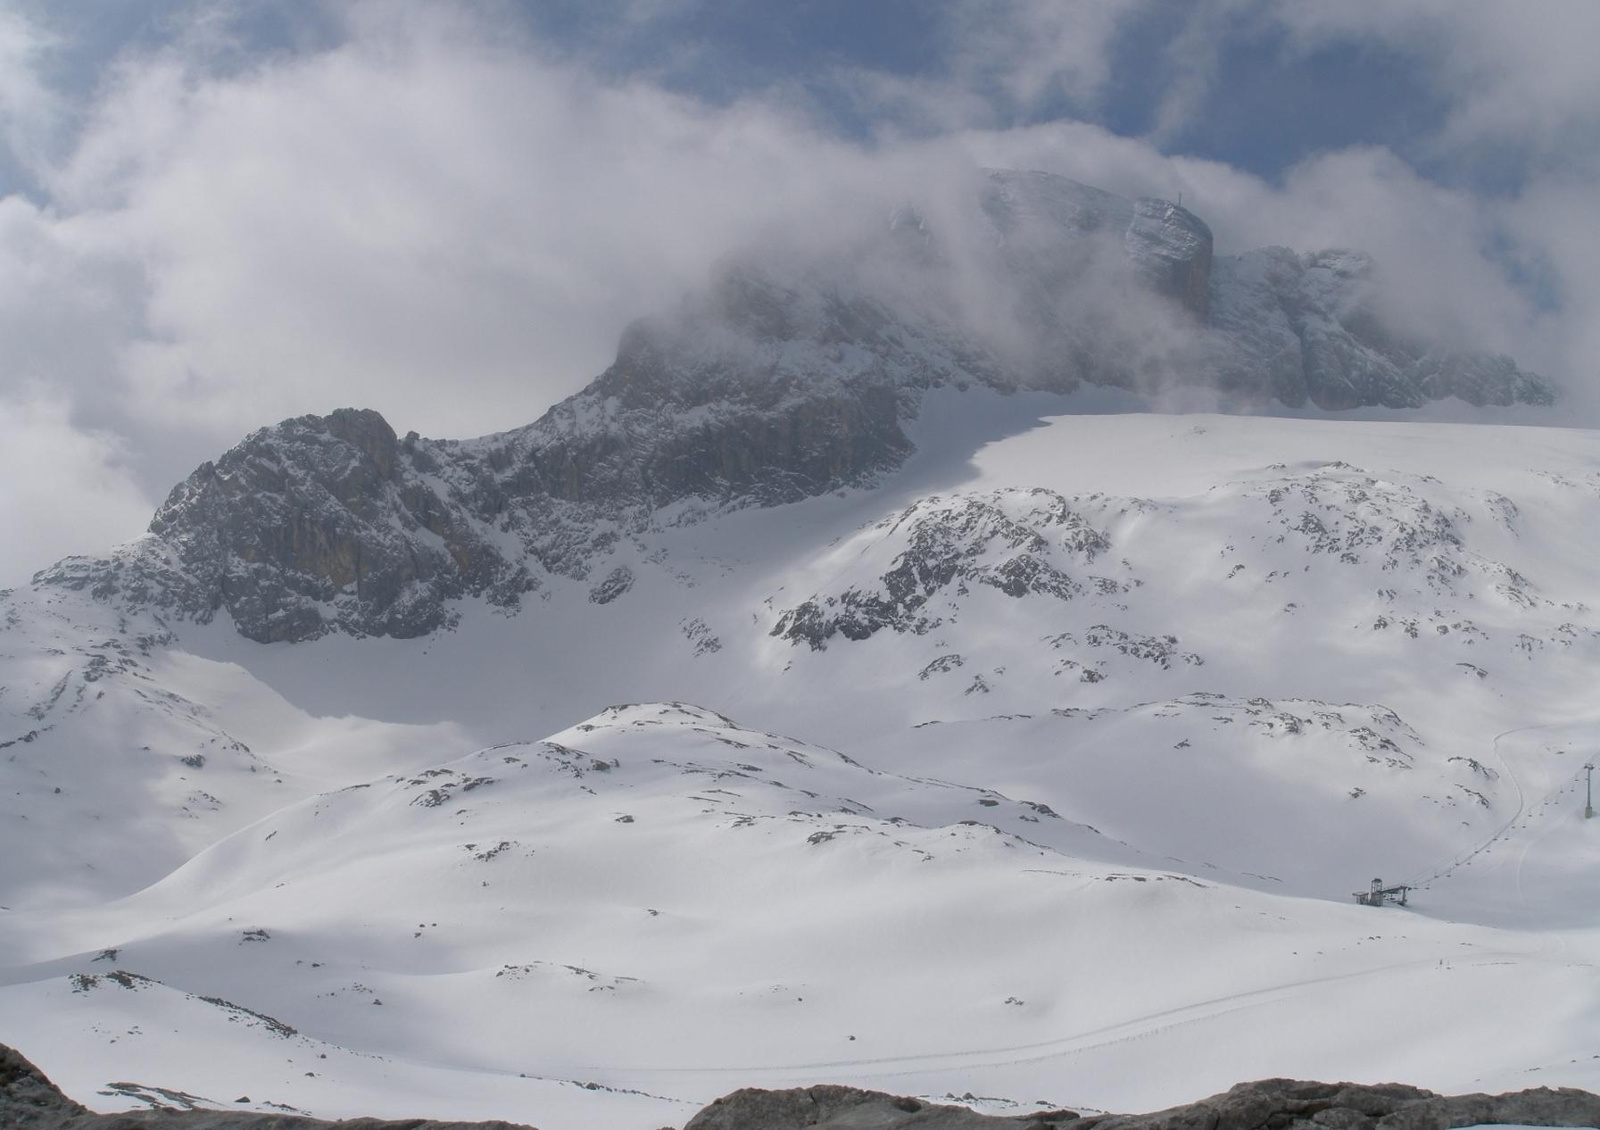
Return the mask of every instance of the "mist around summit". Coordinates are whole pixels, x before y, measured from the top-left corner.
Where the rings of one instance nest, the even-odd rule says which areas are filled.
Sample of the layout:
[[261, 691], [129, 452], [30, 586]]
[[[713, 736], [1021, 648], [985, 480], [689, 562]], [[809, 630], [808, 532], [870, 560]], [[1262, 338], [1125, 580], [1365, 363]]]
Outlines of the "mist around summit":
[[712, 4], [553, 6], [225, 7], [183, 0], [87, 27], [69, 13], [0, 2], [0, 291], [0, 579], [0, 811], [0, 1121], [149, 1110], [151, 1119], [496, 1119], [557, 1130], [1004, 1119], [1061, 1124], [1178, 1106], [1270, 1078], [1170, 1118], [1331, 1125], [1588, 1120], [1600, 1088], [1593, 673], [1600, 658], [1600, 455], [1592, 423], [1592, 107], [1586, 7], [1550, 4], [1559, 35], [1488, 5], [1415, 3], [1366, 12], [1207, 0], [1177, 15], [1141, 3], [934, 5], [897, 27], [892, 4], [858, 16], [844, 39], [804, 11], [743, 23]]
[[[844, 36], [800, 11], [757, 21], [719, 17], [719, 4], [503, 5], [274, 6], [251, 14], [200, 0], [140, 0], [111, 21], [16, 0], [0, 16], [8, 79], [0, 112], [0, 260], [11, 283], [0, 302], [0, 467], [5, 477], [0, 584], [22, 584], [46, 561], [107, 548], [142, 532], [173, 483], [262, 424], [348, 405], [379, 410], [398, 432], [461, 439], [525, 424], [609, 366], [623, 328], [706, 287], [724, 259], [776, 241], [804, 251], [846, 245], [908, 201], [966, 206], [980, 168], [1044, 170], [1127, 197], [1179, 200], [1212, 228], [1219, 258], [1268, 247], [1363, 249], [1377, 258], [1389, 318], [1409, 335], [1505, 356], [1569, 390], [1560, 421], [1588, 421], [1592, 369], [1592, 67], [1574, 45], [1587, 42], [1588, 6], [1556, 0], [1542, 21], [1518, 20], [1488, 4], [1342, 14], [1213, 0], [1167, 22], [1135, 0], [1087, 13], [1016, 0], [977, 10], [951, 3], [904, 20], [884, 11]], [[977, 274], [957, 293], [964, 308], [1014, 349], [1027, 348]], [[970, 268], [983, 227], [958, 223], [951, 208], [931, 218]], [[1132, 363], [1160, 368], [1189, 355], [1131, 329]]]

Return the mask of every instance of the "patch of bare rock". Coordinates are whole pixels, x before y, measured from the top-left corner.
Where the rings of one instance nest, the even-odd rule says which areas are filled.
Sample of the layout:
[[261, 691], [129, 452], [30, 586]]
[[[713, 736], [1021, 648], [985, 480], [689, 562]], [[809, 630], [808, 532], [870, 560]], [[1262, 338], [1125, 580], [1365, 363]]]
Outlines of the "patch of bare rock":
[[[1271, 1079], [1236, 1085], [1227, 1092], [1168, 1110], [1139, 1115], [1085, 1114], [1062, 1110], [999, 1116], [844, 1086], [824, 1085], [784, 1090], [741, 1089], [713, 1102], [688, 1121], [683, 1130], [1005, 1130], [1314, 1130], [1448, 1130], [1477, 1126], [1600, 1127], [1600, 1095], [1575, 1089], [1542, 1087], [1498, 1095], [1476, 1094], [1446, 1096], [1400, 1084], [1367, 1085]], [[320, 1130], [336, 1126], [344, 1130], [533, 1130], [513, 1123], [354, 1119], [335, 1123], [303, 1116], [195, 1109], [160, 1109], [99, 1115], [68, 1098], [24, 1056], [0, 1044], [0, 1126], [12, 1130]]]
[[500, 1121], [476, 1122], [356, 1119], [333, 1122], [304, 1116], [198, 1109], [157, 1109], [105, 1114], [92, 1112], [63, 1094], [39, 1069], [15, 1050], [0, 1044], [0, 1127], [4, 1130], [326, 1130], [332, 1126], [344, 1130], [535, 1130], [528, 1126]]
[[1137, 1115], [1081, 1115], [1065, 1110], [999, 1117], [846, 1087], [822, 1086], [781, 1091], [741, 1090], [712, 1103], [689, 1122], [684, 1130], [975, 1130], [1071, 1128], [1075, 1130], [1445, 1130], [1482, 1125], [1514, 1125], [1552, 1127], [1600, 1127], [1600, 1096], [1575, 1089], [1537, 1088], [1509, 1094], [1448, 1096], [1398, 1084], [1366, 1085], [1273, 1079], [1240, 1084], [1223, 1094], [1161, 1112]]

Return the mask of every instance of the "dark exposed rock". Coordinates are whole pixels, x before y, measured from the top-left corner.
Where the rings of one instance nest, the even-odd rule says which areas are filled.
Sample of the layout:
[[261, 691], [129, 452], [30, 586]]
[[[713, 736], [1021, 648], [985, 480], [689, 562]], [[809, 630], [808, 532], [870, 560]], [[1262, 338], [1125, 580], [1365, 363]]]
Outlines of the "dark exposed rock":
[[384, 419], [374, 412], [344, 409], [324, 417], [306, 416], [257, 432], [216, 462], [203, 465], [174, 490], [152, 520], [150, 532], [173, 548], [188, 571], [249, 637], [264, 642], [301, 639], [320, 634], [332, 620], [349, 631], [405, 637], [429, 633], [444, 622], [444, 600], [472, 590], [509, 603], [530, 586], [526, 573], [501, 557], [458, 505], [453, 505], [421, 474]]
[[9, 1047], [0, 1044], [0, 1122], [9, 1126], [26, 1127], [51, 1125], [45, 1120], [53, 1118], [59, 1121], [87, 1113], [85, 1108], [67, 1098], [29, 1061]]
[[[874, 340], [874, 327], [887, 321], [888, 313], [865, 299], [849, 303], [831, 294], [802, 294], [751, 270], [731, 269], [704, 299], [688, 304], [673, 319], [646, 319], [625, 331], [614, 364], [582, 393], [558, 406], [519, 436], [519, 452], [538, 487], [567, 501], [611, 504], [622, 498], [653, 508], [688, 497], [774, 504], [806, 498], [897, 464], [911, 448], [899, 425], [905, 409], [890, 364], [909, 369], [921, 360], [897, 355], [892, 342]], [[846, 356], [845, 343], [873, 347]]]
[[[534, 1130], [529, 1126], [498, 1121], [462, 1122], [452, 1121], [352, 1119], [336, 1122], [296, 1115], [198, 1109], [156, 1109], [124, 1113], [98, 1114], [67, 1098], [38, 1068], [14, 1050], [0, 1044], [0, 1125], [9, 1130], [324, 1130], [336, 1126], [344, 1130]], [[140, 1088], [124, 1084], [124, 1093], [175, 1095], [186, 1104], [192, 1097], [156, 1088]]]
[[[1368, 1085], [1272, 1079], [1237, 1085], [1227, 1092], [1187, 1105], [1142, 1115], [1085, 1115], [1063, 1110], [1039, 1111], [1003, 1117], [833, 1084], [783, 1090], [741, 1089], [711, 1103], [686, 1123], [685, 1130], [990, 1130], [1067, 1127], [1077, 1130], [1441, 1130], [1478, 1125], [1600, 1127], [1600, 1095], [1569, 1088], [1537, 1088], [1500, 1095], [1473, 1094], [1450, 1097], [1400, 1084]], [[198, 1109], [162, 1109], [116, 1114], [95, 1114], [63, 1095], [30, 1061], [0, 1044], [0, 1126], [22, 1130], [317, 1130], [336, 1125], [347, 1130], [530, 1130], [524, 1126], [497, 1121], [471, 1123], [358, 1119], [332, 1123], [304, 1116]], [[141, 1093], [180, 1094], [124, 1085]]]
[[1138, 264], [1141, 275], [1160, 293], [1173, 297], [1204, 322], [1209, 315], [1212, 256], [1212, 236], [1210, 230], [1198, 217], [1180, 206], [1161, 199], [1145, 198], [1136, 202], [1134, 218], [1124, 235], [1124, 244], [1131, 260]]
[[1188, 1105], [1143, 1115], [1077, 1115], [1070, 1112], [1042, 1112], [1000, 1117], [840, 1086], [819, 1086], [781, 1091], [741, 1090], [711, 1104], [686, 1125], [685, 1130], [998, 1130], [1005, 1128], [1070, 1126], [1077, 1130], [1440, 1130], [1478, 1125], [1531, 1125], [1555, 1127], [1592, 1127], [1600, 1125], [1600, 1096], [1573, 1089], [1538, 1088], [1497, 1096], [1479, 1094], [1448, 1097], [1410, 1086], [1306, 1082], [1276, 1079], [1240, 1084], [1225, 1093]]
[[44, 583], [87, 589], [100, 598], [116, 597], [130, 608], [149, 607], [203, 622], [225, 610], [241, 633], [260, 642], [314, 638], [330, 630], [405, 638], [425, 634], [449, 623], [448, 601], [471, 593], [511, 608], [537, 584], [542, 549], [552, 564], [561, 565], [560, 522], [544, 524], [551, 536], [524, 556], [503, 554], [493, 535], [491, 460], [460, 444], [433, 444], [409, 435], [401, 442], [378, 413], [343, 409], [324, 417], [304, 416], [256, 432], [215, 462], [204, 464], [174, 490], [150, 523], [151, 537], [123, 548], [105, 560], [69, 558], [38, 576]]
[[1531, 1125], [1557, 1127], [1589, 1127], [1600, 1125], [1600, 1095], [1569, 1088], [1537, 1088], [1496, 1096], [1477, 1094], [1449, 1097], [1399, 1084], [1366, 1085], [1273, 1079], [1237, 1085], [1227, 1092], [1190, 1105], [1151, 1114], [1086, 1118], [1079, 1124], [1085, 1130], [1239, 1130], [1316, 1130], [1322, 1128], [1361, 1130], [1440, 1130], [1478, 1125]]
[[619, 566], [589, 590], [589, 601], [596, 604], [608, 604], [625, 594], [633, 585], [635, 578], [633, 572], [625, 566]]
[[744, 1088], [712, 1103], [687, 1123], [684, 1130], [873, 1130], [905, 1127], [920, 1130], [990, 1130], [994, 1128], [1044, 1127], [1078, 1125], [1076, 1113], [1056, 1112], [1048, 1119], [1041, 1115], [1022, 1120], [984, 1116], [960, 1107], [927, 1104], [919, 1100], [830, 1084], [776, 1091]]
[[771, 634], [821, 650], [834, 635], [862, 641], [883, 629], [921, 634], [934, 629], [952, 610], [934, 598], [975, 585], [991, 587], [1014, 598], [1038, 595], [1066, 601], [1083, 592], [1085, 582], [1073, 574], [1109, 548], [1109, 540], [1056, 492], [1040, 488], [921, 500], [881, 525], [878, 549], [887, 558], [885, 570], [870, 584], [819, 594], [782, 613]]

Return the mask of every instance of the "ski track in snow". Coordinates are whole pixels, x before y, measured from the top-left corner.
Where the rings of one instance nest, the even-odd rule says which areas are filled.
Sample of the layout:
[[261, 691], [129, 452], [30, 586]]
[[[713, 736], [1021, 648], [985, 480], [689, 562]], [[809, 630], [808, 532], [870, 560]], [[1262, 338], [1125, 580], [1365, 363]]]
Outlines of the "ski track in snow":
[[1456, 870], [1499, 843], [1517, 824], [1525, 809], [1525, 795], [1519, 776], [1501, 748], [1501, 742], [1509, 735], [1545, 729], [1536, 725], [1504, 731], [1491, 739], [1491, 751], [1500, 763], [1516, 794], [1516, 808], [1509, 819], [1482, 841], [1463, 854], [1454, 857], [1447, 863], [1424, 875], [1420, 874], [1404, 881], [1406, 885], [1423, 888], [1440, 879], [1447, 878]]
[[[818, 1062], [729, 1066], [708, 1065], [664, 1067], [610, 1066], [606, 1068], [620, 1076], [759, 1074], [806, 1080], [823, 1074], [845, 1072], [852, 1078], [881, 1079], [955, 1071], [976, 1066], [1012, 1065], [1043, 1062], [1140, 1039], [1245, 1010], [1288, 1001], [1313, 988], [1348, 983], [1434, 964], [1430, 958], [1381, 966], [1350, 973], [1302, 979], [1164, 1009], [1091, 1030], [1025, 1044], [886, 1057], [841, 1059]], [[1478, 965], [1496, 959], [1527, 957], [1525, 953], [1506, 952], [1478, 954]]]

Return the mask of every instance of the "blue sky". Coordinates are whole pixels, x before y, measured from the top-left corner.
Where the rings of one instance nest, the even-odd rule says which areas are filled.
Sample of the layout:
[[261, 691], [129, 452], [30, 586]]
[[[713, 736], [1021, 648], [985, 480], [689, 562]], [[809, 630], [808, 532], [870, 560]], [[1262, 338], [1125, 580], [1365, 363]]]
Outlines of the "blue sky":
[[[837, 91], [836, 71], [862, 69], [900, 76], [954, 79], [959, 74], [962, 43], [938, 16], [939, 6], [907, 0], [882, 0], [876, 3], [818, 0], [787, 5], [755, 5], [724, 1], [680, 9], [619, 38], [615, 10], [591, 3], [526, 4], [521, 9], [537, 33], [567, 50], [588, 54], [610, 73], [657, 72], [665, 84], [702, 98], [726, 101], [788, 82], [802, 87], [830, 127], [848, 135], [868, 137], [885, 128], [917, 126], [855, 104]], [[1423, 159], [1416, 143], [1441, 127], [1449, 108], [1407, 53], [1371, 43], [1333, 42], [1302, 53], [1294, 49], [1283, 27], [1239, 18], [1219, 38], [1218, 68], [1228, 79], [1211, 86], [1195, 116], [1161, 143], [1164, 151], [1226, 162], [1265, 177], [1275, 177], [1316, 151], [1354, 144], [1383, 144]], [[1109, 81], [1093, 92], [1053, 91], [1035, 103], [1006, 96], [1002, 59], [971, 85], [990, 99], [993, 125], [1027, 125], [1063, 119], [1087, 120], [1123, 136], [1142, 136], [1157, 128], [1162, 101], [1182, 78], [1166, 53], [1187, 26], [1185, 3], [1141, 5], [1107, 43]], [[687, 42], [705, 52], [686, 65], [675, 61], [676, 52]], [[1454, 179], [1473, 170], [1438, 170]], [[1007, 5], [988, 5], [1000, 21]]]
[[869, 0], [254, 0], [0, 0], [0, 528], [29, 531], [0, 554], [0, 585], [61, 554], [136, 534], [169, 484], [258, 424], [345, 404], [378, 407], [402, 430], [461, 436], [522, 424], [603, 369], [627, 320], [673, 303], [721, 257], [777, 230], [827, 226], [841, 201], [935, 185], [982, 164], [1045, 169], [1130, 195], [1182, 196], [1213, 227], [1221, 253], [1269, 244], [1374, 250], [1414, 318], [1512, 355], [1570, 387], [1574, 419], [1599, 420], [1600, 199], [1600, 1], [1354, 0]]
[[[1185, 78], [1173, 55], [1174, 44], [1193, 28], [1194, 5], [1162, 1], [1131, 5], [1103, 46], [1107, 79], [1091, 90], [1053, 89], [1023, 100], [1005, 90], [1006, 60], [999, 57], [976, 69], [963, 68], [963, 23], [1007, 20], [1009, 3], [939, 4], [916, 0], [800, 0], [794, 3], [705, 2], [645, 4], [591, 0], [519, 0], [482, 7], [512, 36], [547, 55], [577, 61], [616, 81], [643, 76], [663, 87], [717, 105], [770, 94], [799, 103], [825, 129], [865, 142], [887, 131], [925, 132], [929, 125], [890, 106], [871, 106], [849, 90], [845, 76], [864, 71], [907, 79], [962, 83], [985, 99], [984, 123], [997, 128], [1078, 119], [1130, 138], [1160, 133], [1159, 148], [1168, 153], [1219, 161], [1271, 180], [1317, 152], [1357, 145], [1385, 145], [1437, 182], [1491, 192], [1514, 191], [1522, 182], [1528, 161], [1510, 138], [1470, 162], [1439, 156], [1427, 144], [1447, 121], [1453, 105], [1414, 50], [1355, 34], [1302, 45], [1285, 24], [1259, 16], [1260, 5], [1235, 5], [1214, 32], [1216, 79], [1179, 127], [1160, 131], [1162, 103]], [[17, 7], [58, 37], [41, 68], [53, 86], [79, 100], [91, 97], [117, 58], [162, 49], [214, 4], [187, 0], [91, 0], [67, 6], [32, 0]], [[216, 73], [236, 72], [268, 59], [329, 49], [348, 35], [331, 9], [314, 4], [263, 0], [227, 10], [231, 47], [209, 61]], [[2, 190], [39, 190], [26, 171], [8, 152]]]

